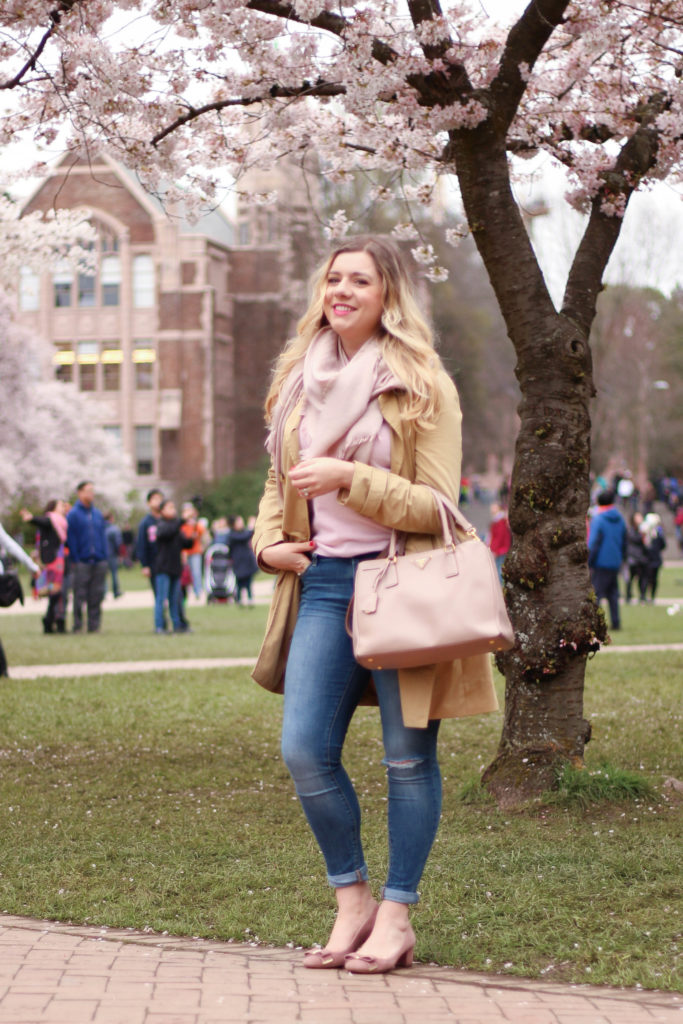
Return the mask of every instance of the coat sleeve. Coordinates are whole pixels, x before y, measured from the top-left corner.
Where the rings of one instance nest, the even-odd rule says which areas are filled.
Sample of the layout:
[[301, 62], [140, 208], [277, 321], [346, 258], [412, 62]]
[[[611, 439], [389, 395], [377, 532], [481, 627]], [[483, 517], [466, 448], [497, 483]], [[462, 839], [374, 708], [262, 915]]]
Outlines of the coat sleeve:
[[0, 547], [3, 547], [7, 553], [20, 562], [32, 572], [36, 574], [40, 572], [40, 568], [15, 540], [0, 525]]
[[456, 388], [445, 372], [440, 380], [441, 406], [438, 418], [434, 424], [424, 429], [407, 423], [409, 441], [414, 447], [414, 481], [401, 475], [355, 462], [351, 489], [340, 492], [339, 500], [360, 514], [391, 528], [406, 532], [439, 534], [441, 529], [439, 515], [428, 487], [436, 488], [457, 504], [459, 496], [461, 459], [461, 414]]
[[285, 541], [283, 526], [283, 512], [278, 493], [275, 469], [271, 463], [262, 498], [260, 502], [252, 540], [252, 548], [259, 566], [263, 571], [274, 574], [278, 571], [264, 563], [261, 558], [261, 553], [265, 548]]

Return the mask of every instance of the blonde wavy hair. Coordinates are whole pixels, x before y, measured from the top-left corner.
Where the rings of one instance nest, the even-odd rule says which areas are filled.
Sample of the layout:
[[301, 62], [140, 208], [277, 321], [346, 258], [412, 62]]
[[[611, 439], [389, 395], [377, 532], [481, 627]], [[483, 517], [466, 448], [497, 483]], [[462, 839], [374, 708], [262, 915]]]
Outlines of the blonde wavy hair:
[[428, 428], [438, 416], [440, 402], [440, 392], [437, 381], [441, 363], [435, 351], [432, 332], [420, 310], [414, 295], [414, 289], [401, 252], [391, 241], [378, 236], [359, 236], [347, 239], [332, 252], [312, 278], [312, 296], [308, 309], [298, 323], [296, 336], [289, 340], [275, 364], [272, 381], [265, 403], [266, 420], [270, 422], [273, 410], [285, 381], [291, 371], [302, 358], [314, 337], [328, 322], [323, 310], [323, 302], [329, 273], [334, 260], [342, 253], [366, 252], [371, 256], [382, 281], [383, 305], [380, 340], [384, 359], [388, 367], [405, 384], [407, 401], [401, 415]]

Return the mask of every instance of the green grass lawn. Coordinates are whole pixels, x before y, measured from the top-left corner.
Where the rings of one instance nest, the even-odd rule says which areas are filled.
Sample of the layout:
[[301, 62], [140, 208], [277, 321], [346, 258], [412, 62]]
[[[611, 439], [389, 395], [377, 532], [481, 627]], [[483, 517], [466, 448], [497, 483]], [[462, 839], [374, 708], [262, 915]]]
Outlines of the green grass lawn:
[[[232, 605], [190, 605], [186, 609], [194, 632], [190, 635], [157, 636], [153, 631], [153, 613], [151, 608], [125, 610], [109, 605], [104, 612], [102, 634], [43, 635], [39, 615], [7, 615], [0, 618], [0, 632], [10, 665], [142, 660], [169, 658], [247, 656], [256, 655], [264, 631], [267, 609], [264, 604], [245, 609]], [[630, 605], [622, 607], [622, 630], [612, 635], [612, 646], [652, 643], [683, 643], [683, 603], [677, 615], [669, 615], [666, 607], [655, 605]]]
[[657, 597], [666, 598], [672, 598], [683, 602], [683, 567], [677, 568], [672, 567], [668, 569], [666, 566], [661, 570], [659, 579]]
[[[611, 633], [611, 645], [616, 646], [639, 644], [683, 643], [683, 600], [680, 609], [675, 615], [670, 613], [671, 606], [657, 605], [621, 605], [621, 630]], [[605, 607], [608, 623], [609, 625], [609, 615]]]
[[10, 667], [16, 665], [110, 661], [148, 660], [209, 657], [248, 656], [257, 654], [264, 631], [267, 612], [267, 606], [259, 605], [248, 608], [226, 605], [189, 605], [185, 611], [193, 629], [193, 634], [155, 635], [153, 628], [153, 611], [151, 607], [131, 610], [108, 607], [103, 611], [102, 632], [98, 634], [43, 634], [39, 615], [5, 615], [0, 622], [0, 631]]
[[[251, 683], [246, 669], [193, 672], [176, 671], [29, 682], [3, 680], [0, 713], [0, 910], [10, 913], [200, 936], [301, 944], [323, 940], [331, 925], [334, 898], [326, 885], [322, 860], [310, 835], [279, 754], [280, 699]], [[589, 665], [585, 706], [595, 734], [586, 752], [589, 769], [605, 761], [641, 772], [659, 791], [655, 800], [591, 805], [543, 804], [523, 813], [502, 813], [489, 803], [463, 803], [460, 790], [494, 755], [501, 727], [500, 714], [443, 723], [440, 747], [444, 781], [444, 820], [422, 884], [423, 901], [414, 913], [420, 959], [486, 971], [565, 980], [675, 988], [676, 936], [680, 934], [680, 807], [659, 788], [665, 776], [683, 777], [680, 743], [682, 652], [640, 655], [600, 654]], [[346, 759], [364, 810], [366, 852], [374, 881], [380, 881], [385, 867], [385, 783], [377, 712], [363, 707], [354, 719]], [[215, 629], [231, 652], [255, 629], [260, 613], [231, 609]], [[128, 613], [119, 612], [121, 631], [98, 639], [103, 647], [130, 642]], [[233, 611], [236, 624], [229, 644], [224, 637]], [[175, 638], [159, 638], [168, 651]], [[184, 646], [200, 638], [178, 637]]]

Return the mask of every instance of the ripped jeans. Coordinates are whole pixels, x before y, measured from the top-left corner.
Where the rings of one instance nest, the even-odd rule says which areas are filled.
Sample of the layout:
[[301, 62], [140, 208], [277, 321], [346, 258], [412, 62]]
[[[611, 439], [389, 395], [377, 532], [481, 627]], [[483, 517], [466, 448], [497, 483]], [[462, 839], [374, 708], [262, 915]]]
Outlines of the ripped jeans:
[[[301, 602], [286, 669], [282, 745], [283, 758], [294, 780], [300, 802], [325, 859], [329, 884], [340, 888], [369, 878], [361, 841], [361, 817], [358, 799], [340, 758], [349, 723], [368, 683], [369, 673], [355, 661], [344, 621], [352, 590], [357, 559], [314, 557], [302, 578]], [[441, 780], [436, 751], [439, 721], [431, 720], [426, 728], [408, 728], [402, 722], [397, 670], [385, 670], [373, 673], [380, 709], [388, 784], [389, 863], [383, 898], [407, 904], [419, 902], [417, 888], [437, 831], [441, 806]]]

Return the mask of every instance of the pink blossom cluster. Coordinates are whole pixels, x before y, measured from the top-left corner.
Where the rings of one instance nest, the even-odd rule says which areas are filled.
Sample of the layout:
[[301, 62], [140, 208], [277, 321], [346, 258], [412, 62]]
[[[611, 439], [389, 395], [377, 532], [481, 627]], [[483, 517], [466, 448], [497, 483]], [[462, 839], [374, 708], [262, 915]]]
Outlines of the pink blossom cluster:
[[0, 514], [22, 493], [42, 502], [70, 492], [86, 470], [98, 484], [98, 491], [112, 507], [127, 511], [127, 496], [131, 491], [134, 479], [132, 468], [117, 444], [102, 429], [94, 428], [86, 397], [69, 385], [40, 379], [40, 367], [49, 364], [52, 347], [16, 323], [14, 312], [16, 299], [11, 287], [18, 282], [21, 269], [44, 270], [66, 261], [76, 269], [90, 269], [92, 256], [87, 244], [96, 236], [86, 217], [88, 211], [57, 211], [44, 217], [37, 213], [19, 218], [19, 206], [0, 194], [0, 278], [5, 290], [0, 288], [0, 488]]
[[[147, 188], [186, 205], [214, 199], [221, 174], [238, 178], [251, 167], [267, 168], [284, 155], [312, 156], [333, 182], [356, 170], [397, 172], [401, 180], [423, 175], [427, 181], [455, 169], [452, 141], [457, 132], [474, 131], [489, 119], [490, 94], [503, 75], [520, 94], [506, 134], [509, 151], [522, 156], [545, 152], [568, 168], [572, 180], [570, 201], [583, 210], [599, 195], [603, 213], [621, 215], [625, 198], [605, 184], [627, 142], [643, 123], [645, 106], [656, 102], [657, 157], [638, 186], [664, 177], [680, 182], [683, 109], [680, 0], [572, 0], [538, 56], [515, 58], [515, 29], [495, 23], [476, 0], [444, 1], [439, 16], [429, 17], [427, 5], [406, 5], [384, 0], [342, 6], [327, 0], [211, 0], [6, 0], [0, 11], [0, 88], [9, 100], [0, 119], [0, 145], [21, 136], [94, 155], [104, 150], [136, 171]], [[537, 0], [538, 17], [560, 5], [549, 0]]]

